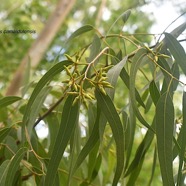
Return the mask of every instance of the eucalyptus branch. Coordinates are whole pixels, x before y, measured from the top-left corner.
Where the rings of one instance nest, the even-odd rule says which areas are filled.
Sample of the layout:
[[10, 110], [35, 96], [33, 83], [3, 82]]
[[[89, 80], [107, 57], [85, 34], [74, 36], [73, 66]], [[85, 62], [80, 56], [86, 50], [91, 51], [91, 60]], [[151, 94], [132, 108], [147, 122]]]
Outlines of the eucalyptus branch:
[[38, 123], [50, 114], [63, 100], [65, 98], [66, 92], [65, 90], [65, 92], [59, 100], [54, 104], [41, 116], [40, 116], [34, 124], [34, 127], [36, 127]]
[[153, 62], [161, 69], [166, 73], [173, 79], [177, 81], [183, 85], [186, 86], [186, 84], [175, 77], [165, 69], [158, 64], [153, 58], [148, 55], [146, 56]]

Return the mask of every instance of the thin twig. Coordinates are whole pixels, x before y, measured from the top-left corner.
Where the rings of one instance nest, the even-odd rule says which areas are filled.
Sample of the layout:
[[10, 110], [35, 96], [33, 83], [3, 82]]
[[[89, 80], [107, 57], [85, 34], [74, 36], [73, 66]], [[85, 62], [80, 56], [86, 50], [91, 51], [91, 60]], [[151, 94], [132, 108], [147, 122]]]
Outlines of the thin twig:
[[36, 127], [38, 123], [50, 114], [63, 100], [64, 99], [66, 94], [64, 95], [53, 105], [41, 116], [40, 116], [34, 124], [34, 127]]

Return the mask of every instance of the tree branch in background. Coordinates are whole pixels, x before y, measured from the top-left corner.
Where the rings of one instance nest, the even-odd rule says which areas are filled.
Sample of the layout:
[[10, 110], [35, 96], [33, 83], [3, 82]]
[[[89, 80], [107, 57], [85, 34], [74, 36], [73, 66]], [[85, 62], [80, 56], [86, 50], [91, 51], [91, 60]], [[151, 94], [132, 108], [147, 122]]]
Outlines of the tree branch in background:
[[37, 39], [30, 48], [27, 53], [23, 58], [17, 70], [13, 76], [12, 80], [8, 88], [7, 87], [6, 95], [14, 95], [18, 94], [19, 89], [21, 86], [23, 80], [25, 68], [29, 61], [30, 63], [32, 68], [36, 67], [39, 63], [50, 44], [55, 36], [57, 32], [74, 5], [76, 0], [60, 0], [57, 5], [54, 11], [51, 15], [48, 21], [40, 34]]

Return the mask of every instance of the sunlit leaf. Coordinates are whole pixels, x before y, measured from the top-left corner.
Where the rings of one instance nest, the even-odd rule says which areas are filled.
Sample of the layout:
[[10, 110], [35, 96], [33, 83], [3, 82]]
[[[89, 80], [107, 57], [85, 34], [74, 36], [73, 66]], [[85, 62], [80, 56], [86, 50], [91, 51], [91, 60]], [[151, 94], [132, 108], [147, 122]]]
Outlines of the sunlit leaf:
[[168, 92], [162, 95], [159, 100], [156, 107], [156, 126], [157, 144], [158, 154], [163, 183], [163, 185], [167, 186], [174, 185], [173, 174], [173, 167], [172, 163], [173, 155], [173, 140], [174, 120], [174, 109], [173, 105], [172, 100]]
[[87, 25], [83, 26], [78, 29], [73, 33], [71, 33], [73, 34], [69, 37], [68, 42], [75, 38], [75, 37], [80, 36], [80, 35], [90, 31], [94, 29], [94, 27], [90, 25]]
[[61, 160], [66, 147], [71, 136], [77, 123], [79, 115], [79, 102], [73, 103], [75, 97], [71, 95], [67, 97], [67, 99], [64, 106], [62, 114], [60, 127], [58, 132], [54, 146], [47, 170], [47, 173], [45, 179], [45, 186], [50, 186], [54, 183], [58, 167]]
[[125, 57], [118, 63], [112, 68], [109, 70], [107, 74], [108, 78], [108, 82], [110, 82], [110, 84], [114, 87], [112, 90], [111, 88], [107, 89], [107, 93], [111, 98], [112, 100], [114, 97], [115, 88], [114, 90], [115, 87], [117, 82], [118, 76], [119, 78], [120, 73], [126, 62], [128, 57], [127, 56]]
[[113, 186], [117, 185], [118, 182], [123, 170], [124, 164], [124, 137], [122, 124], [119, 116], [112, 101], [108, 95], [105, 95], [98, 90], [96, 90], [96, 98], [99, 106], [109, 123], [111, 127], [113, 134], [114, 139], [116, 143], [116, 151], [117, 161], [116, 170], [113, 182]]

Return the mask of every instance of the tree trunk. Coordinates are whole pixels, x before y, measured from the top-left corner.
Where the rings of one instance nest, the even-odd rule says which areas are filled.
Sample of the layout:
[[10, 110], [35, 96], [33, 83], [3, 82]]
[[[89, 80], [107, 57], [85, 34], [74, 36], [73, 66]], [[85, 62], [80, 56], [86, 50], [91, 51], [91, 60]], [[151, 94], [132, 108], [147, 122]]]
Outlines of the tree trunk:
[[30, 63], [32, 68], [37, 66], [42, 58], [45, 52], [49, 46], [66, 17], [72, 8], [75, 3], [76, 0], [60, 0], [57, 5], [55, 10], [54, 11], [51, 15], [48, 21], [40, 34], [36, 40], [30, 48], [27, 53], [23, 58], [17, 70], [13, 76], [12, 80], [8, 88], [7, 89], [6, 95], [14, 95], [18, 94], [18, 92], [23, 80], [25, 68], [29, 61]]

